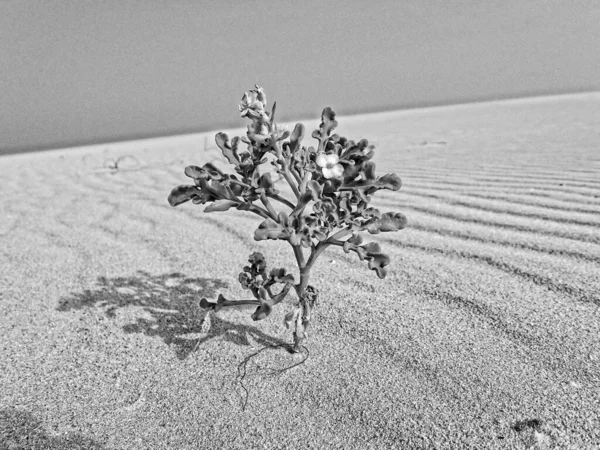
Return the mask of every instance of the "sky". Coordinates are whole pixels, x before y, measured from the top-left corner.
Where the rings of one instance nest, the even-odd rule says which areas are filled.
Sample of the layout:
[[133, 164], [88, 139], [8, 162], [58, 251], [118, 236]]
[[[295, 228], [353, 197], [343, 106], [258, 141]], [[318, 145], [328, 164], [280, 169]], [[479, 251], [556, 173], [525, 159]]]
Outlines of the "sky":
[[0, 154], [244, 126], [237, 108], [243, 93], [258, 84], [264, 87], [270, 102], [277, 100], [278, 118], [283, 121], [318, 117], [325, 106], [331, 106], [338, 115], [536, 95], [600, 90], [600, 3], [596, 0], [327, 0], [219, 0], [0, 0]]

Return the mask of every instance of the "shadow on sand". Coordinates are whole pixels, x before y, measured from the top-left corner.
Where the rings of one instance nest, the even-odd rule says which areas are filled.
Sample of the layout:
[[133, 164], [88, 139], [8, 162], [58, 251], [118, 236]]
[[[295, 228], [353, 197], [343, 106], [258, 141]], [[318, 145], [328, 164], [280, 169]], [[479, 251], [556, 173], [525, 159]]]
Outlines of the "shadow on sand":
[[105, 448], [91, 439], [75, 433], [70, 433], [66, 435], [55, 437], [48, 435], [43, 429], [43, 425], [41, 421], [33, 417], [30, 413], [14, 408], [5, 408], [0, 410], [0, 449], [20, 449], [43, 450], [100, 450]]
[[58, 311], [66, 311], [88, 307], [104, 308], [107, 317], [115, 317], [115, 312], [118, 308], [131, 307], [139, 307], [151, 315], [151, 319], [137, 318], [135, 323], [127, 324], [123, 328], [126, 333], [143, 333], [149, 336], [159, 336], [168, 346], [173, 346], [179, 359], [184, 359], [206, 341], [219, 336], [226, 340], [242, 345], [250, 345], [248, 336], [264, 346], [284, 344], [282, 340], [268, 335], [256, 328], [223, 320], [213, 313], [208, 313], [199, 307], [199, 301], [202, 297], [215, 298], [218, 291], [228, 285], [219, 279], [197, 278], [190, 278], [178, 273], [159, 275], [153, 275], [140, 271], [137, 276], [111, 278], [99, 277], [95, 288], [71, 295], [60, 300]]

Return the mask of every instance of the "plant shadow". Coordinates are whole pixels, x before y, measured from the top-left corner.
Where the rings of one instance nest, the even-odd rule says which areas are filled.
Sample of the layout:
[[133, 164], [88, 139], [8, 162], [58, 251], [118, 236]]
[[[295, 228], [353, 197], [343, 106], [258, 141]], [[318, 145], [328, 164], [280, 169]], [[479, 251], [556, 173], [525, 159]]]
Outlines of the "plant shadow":
[[255, 327], [230, 322], [200, 308], [199, 301], [202, 297], [211, 298], [215, 297], [219, 289], [226, 288], [228, 284], [218, 279], [202, 278], [191, 278], [179, 273], [153, 275], [139, 270], [136, 276], [111, 278], [99, 277], [95, 289], [88, 289], [61, 299], [57, 311], [79, 310], [85, 307], [94, 308], [103, 308], [107, 317], [115, 318], [117, 308], [138, 307], [150, 314], [151, 318], [136, 318], [136, 322], [125, 325], [122, 329], [127, 333], [142, 333], [148, 336], [158, 336], [168, 345], [174, 347], [178, 359], [185, 359], [201, 345], [209, 340], [220, 336], [225, 340], [241, 345], [250, 346], [249, 336], [262, 345], [277, 345], [286, 344], [282, 340], [264, 333]]
[[76, 433], [70, 433], [66, 435], [56, 437], [49, 435], [44, 431], [42, 422], [29, 413], [12, 407], [0, 409], [0, 449], [60, 450], [102, 450], [104, 447], [91, 439]]

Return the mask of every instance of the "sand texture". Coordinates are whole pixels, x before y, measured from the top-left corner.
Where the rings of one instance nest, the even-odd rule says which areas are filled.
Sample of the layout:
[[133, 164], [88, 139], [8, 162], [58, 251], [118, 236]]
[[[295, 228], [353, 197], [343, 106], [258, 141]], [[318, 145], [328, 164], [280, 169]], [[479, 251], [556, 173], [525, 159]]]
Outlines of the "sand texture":
[[[399, 192], [385, 192], [373, 201], [380, 210], [405, 212], [410, 222], [405, 230], [373, 237], [392, 258], [387, 279], [381, 281], [359, 259], [336, 248], [326, 251], [315, 267], [312, 283], [321, 290], [305, 364], [281, 371], [303, 360], [280, 347], [265, 349], [247, 362], [243, 383], [249, 394], [246, 410], [238, 365], [264, 347], [291, 342], [291, 334], [281, 322], [296, 300], [292, 295], [264, 321], [252, 322], [249, 308], [207, 314], [197, 306], [200, 297], [248, 298], [236, 280], [250, 252], [263, 251], [271, 267], [294, 268], [292, 251], [285, 242], [255, 242], [251, 236], [262, 219], [244, 212], [209, 213], [190, 203], [172, 209], [166, 199], [172, 187], [187, 183], [184, 166], [210, 162], [227, 167], [212, 143], [212, 133], [0, 157], [0, 449], [488, 449], [600, 449], [600, 93], [424, 109], [340, 118], [339, 133], [355, 140], [365, 137], [377, 146], [376, 161], [379, 173], [397, 172], [405, 183]], [[305, 122], [311, 131], [319, 121]]]

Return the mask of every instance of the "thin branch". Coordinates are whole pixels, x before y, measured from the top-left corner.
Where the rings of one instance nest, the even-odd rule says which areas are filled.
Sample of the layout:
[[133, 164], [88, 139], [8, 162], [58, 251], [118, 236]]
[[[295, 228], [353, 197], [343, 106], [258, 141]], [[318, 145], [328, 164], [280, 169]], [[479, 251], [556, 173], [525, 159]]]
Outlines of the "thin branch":
[[269, 201], [266, 195], [262, 194], [260, 198], [261, 201], [265, 207], [266, 207], [269, 214], [273, 220], [277, 221], [278, 217], [277, 213]]
[[[293, 168], [290, 168], [290, 172], [293, 176], [296, 181], [297, 185], [300, 185], [302, 181], [302, 180], [299, 173]], [[300, 188], [300, 192], [303, 192], [302, 188], [301, 190]]]
[[295, 205], [285, 198], [277, 194], [267, 194], [267, 196], [275, 200], [280, 202], [289, 207], [293, 210], [295, 207]]
[[300, 193], [297, 186], [292, 178], [290, 174], [289, 169], [286, 164], [284, 167], [283, 175], [286, 181], [287, 181], [295, 195], [297, 199], [300, 198]]
[[255, 205], [250, 205], [248, 211], [252, 212], [266, 219], [271, 219], [271, 218], [268, 212], [265, 210]]
[[259, 306], [260, 304], [259, 300], [254, 299], [250, 300], [248, 299], [244, 299], [242, 300], [225, 300], [220, 303], [208, 302], [208, 305], [212, 307], [213, 306], [226, 307], [231, 306], [248, 305], [252, 305]]

